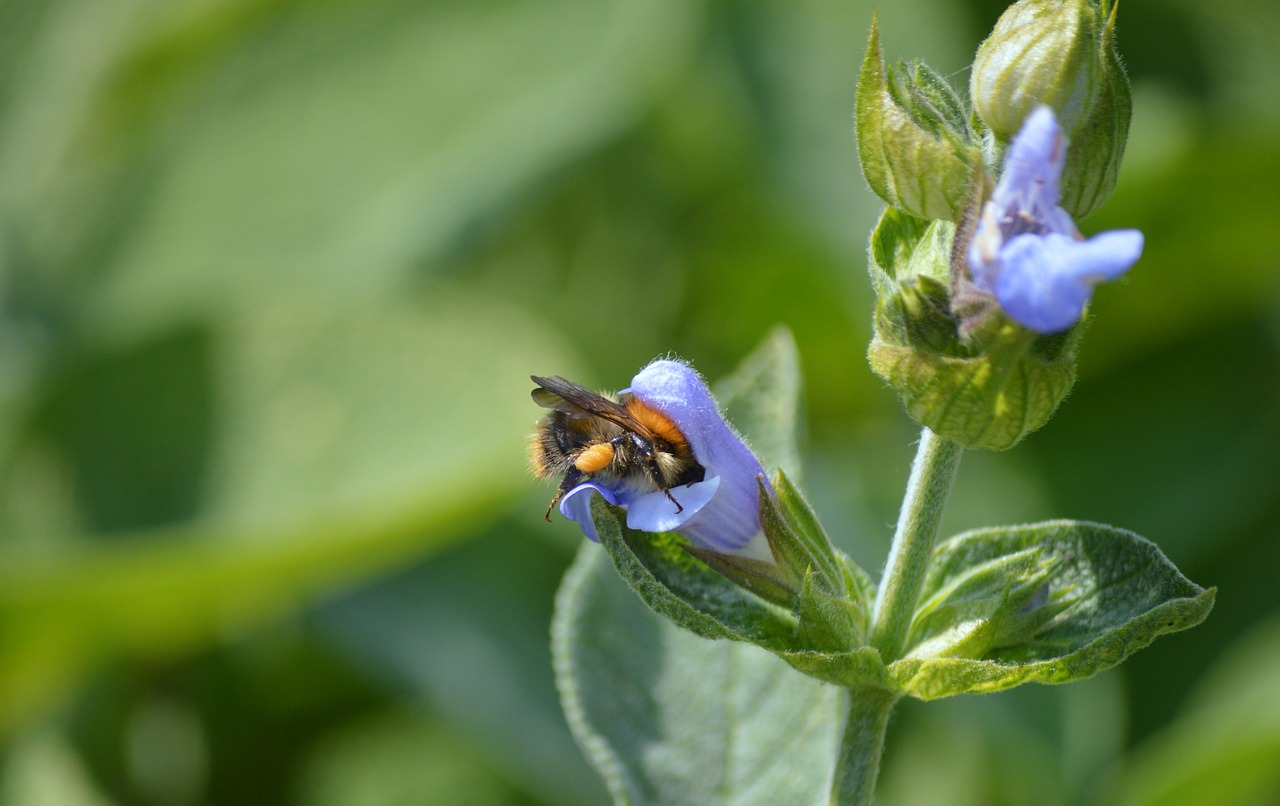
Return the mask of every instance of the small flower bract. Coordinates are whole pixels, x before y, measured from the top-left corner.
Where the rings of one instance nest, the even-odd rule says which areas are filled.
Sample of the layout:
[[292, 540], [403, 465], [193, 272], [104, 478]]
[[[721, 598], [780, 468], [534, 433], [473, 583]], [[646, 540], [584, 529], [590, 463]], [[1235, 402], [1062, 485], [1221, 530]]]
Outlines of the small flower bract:
[[1136, 230], [1107, 231], [1086, 240], [1068, 213], [1059, 206], [1061, 178], [1066, 154], [1066, 140], [1050, 107], [1040, 106], [1029, 115], [1008, 149], [1003, 173], [984, 208], [967, 252], [969, 268], [975, 287], [994, 296], [1008, 316], [1026, 328], [1043, 334], [1064, 331], [1079, 321], [1097, 283], [1119, 277], [1139, 259], [1143, 246], [1143, 234]]
[[759, 461], [722, 416], [711, 393], [701, 376], [691, 367], [679, 361], [660, 359], [649, 364], [636, 375], [628, 389], [622, 390], [671, 420], [686, 438], [698, 462], [706, 469], [704, 480], [669, 490], [679, 504], [679, 509], [664, 490], [640, 492], [626, 486], [589, 478], [567, 492], [559, 504], [562, 515], [577, 522], [590, 539], [599, 540], [590, 511], [590, 502], [594, 493], [627, 510], [627, 527], [638, 531], [655, 532], [678, 531], [696, 545], [719, 552], [744, 554], [762, 559], [772, 559], [759, 523], [758, 478], [765, 475]]

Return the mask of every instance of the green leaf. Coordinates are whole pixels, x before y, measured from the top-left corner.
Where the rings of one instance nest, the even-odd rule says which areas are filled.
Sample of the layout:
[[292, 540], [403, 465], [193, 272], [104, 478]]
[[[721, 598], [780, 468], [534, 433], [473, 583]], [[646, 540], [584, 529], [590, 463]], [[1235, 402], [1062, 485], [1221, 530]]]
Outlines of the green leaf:
[[678, 625], [706, 638], [730, 638], [774, 649], [794, 648], [795, 621], [790, 612], [770, 604], [731, 581], [685, 550], [686, 541], [676, 533], [654, 534], [635, 532], [627, 528], [621, 511], [610, 506], [599, 496], [594, 496], [592, 511], [601, 542], [622, 578], [654, 611], [670, 619]]
[[967, 692], [995, 691], [1028, 682], [1063, 683], [1083, 679], [1118, 664], [1159, 636], [1198, 625], [1212, 609], [1215, 590], [1199, 587], [1182, 576], [1154, 544], [1130, 532], [1108, 526], [1074, 521], [1058, 521], [964, 533], [936, 548], [911, 635], [913, 642], [906, 657], [889, 665], [894, 687], [925, 700]]
[[736, 642], [706, 641], [679, 629], [647, 610], [621, 581], [598, 546], [585, 543], [560, 592], [553, 632], [557, 677], [570, 726], [595, 767], [602, 773], [617, 804], [737, 804], [814, 803], [824, 801], [838, 740], [839, 690], [800, 675], [759, 649]]
[[777, 468], [785, 468], [799, 477], [800, 465], [797, 433], [799, 429], [799, 404], [801, 388], [800, 361], [793, 336], [786, 327], [777, 327], [740, 363], [733, 373], [719, 380], [715, 385], [716, 396], [727, 419], [748, 439], [748, 443], [767, 471]]

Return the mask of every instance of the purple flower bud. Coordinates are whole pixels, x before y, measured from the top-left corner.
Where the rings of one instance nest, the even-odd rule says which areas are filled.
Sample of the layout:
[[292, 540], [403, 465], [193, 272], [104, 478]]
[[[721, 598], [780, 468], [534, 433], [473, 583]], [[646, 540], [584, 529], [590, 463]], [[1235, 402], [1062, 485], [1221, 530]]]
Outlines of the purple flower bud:
[[1140, 258], [1144, 238], [1138, 230], [1118, 230], [1101, 233], [1086, 241], [1069, 214], [1059, 206], [1060, 188], [1067, 144], [1051, 108], [1041, 105], [1029, 115], [1007, 151], [1004, 170], [982, 214], [968, 249], [968, 264], [976, 288], [994, 295], [1006, 313], [1020, 325], [1044, 334], [1066, 330], [1080, 320], [1097, 282], [1118, 278]]
[[696, 458], [706, 471], [702, 481], [669, 490], [680, 505], [679, 509], [662, 490], [638, 493], [624, 487], [610, 488], [597, 479], [574, 486], [561, 500], [560, 511], [565, 517], [577, 521], [588, 538], [599, 540], [589, 512], [592, 493], [601, 494], [606, 500], [627, 510], [627, 527], [638, 531], [657, 532], [678, 531], [696, 545], [719, 552], [744, 554], [772, 561], [760, 524], [757, 478], [765, 475], [758, 460], [722, 416], [706, 384], [693, 368], [679, 361], [662, 359], [653, 361], [636, 375], [626, 392], [670, 419], [686, 438]]

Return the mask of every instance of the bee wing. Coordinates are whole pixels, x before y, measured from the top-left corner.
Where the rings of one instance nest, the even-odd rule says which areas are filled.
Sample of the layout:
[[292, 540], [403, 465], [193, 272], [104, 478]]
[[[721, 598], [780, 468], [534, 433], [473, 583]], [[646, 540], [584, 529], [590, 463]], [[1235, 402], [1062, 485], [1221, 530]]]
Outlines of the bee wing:
[[532, 399], [540, 406], [561, 411], [574, 416], [597, 416], [650, 439], [655, 438], [650, 429], [634, 418], [625, 406], [571, 381], [558, 376], [543, 377], [531, 375], [531, 380], [539, 386], [531, 392]]

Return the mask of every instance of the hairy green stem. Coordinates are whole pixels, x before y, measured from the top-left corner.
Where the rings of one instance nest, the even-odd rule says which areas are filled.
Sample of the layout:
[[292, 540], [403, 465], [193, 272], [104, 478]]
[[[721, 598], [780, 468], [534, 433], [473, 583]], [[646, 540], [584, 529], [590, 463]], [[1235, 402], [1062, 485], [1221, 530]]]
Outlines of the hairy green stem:
[[890, 713], [897, 698], [893, 693], [881, 688], [852, 688], [848, 692], [849, 706], [829, 802], [834, 806], [869, 806], [873, 801], [877, 777]]
[[940, 436], [925, 428], [922, 432], [885, 570], [877, 593], [871, 631], [871, 643], [880, 653], [885, 663], [898, 659], [901, 655], [931, 556], [945, 504], [959, 465], [962, 449], [956, 441]]

